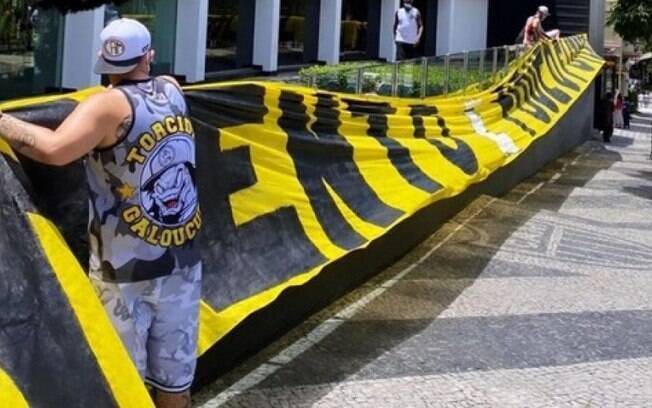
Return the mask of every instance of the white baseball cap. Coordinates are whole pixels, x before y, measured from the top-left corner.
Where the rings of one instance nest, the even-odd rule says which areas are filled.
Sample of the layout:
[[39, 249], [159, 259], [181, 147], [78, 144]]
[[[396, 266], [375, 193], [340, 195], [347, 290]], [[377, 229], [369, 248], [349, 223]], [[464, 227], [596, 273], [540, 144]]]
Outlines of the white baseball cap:
[[539, 6], [538, 11], [544, 16], [549, 16], [550, 14], [549, 10], [547, 6], [541, 5], [543, 6]]
[[124, 74], [129, 72], [137, 66], [141, 58], [151, 49], [151, 36], [148, 29], [141, 23], [135, 20], [126, 18], [120, 18], [112, 21], [104, 28], [100, 35], [102, 48], [94, 69], [96, 74]]

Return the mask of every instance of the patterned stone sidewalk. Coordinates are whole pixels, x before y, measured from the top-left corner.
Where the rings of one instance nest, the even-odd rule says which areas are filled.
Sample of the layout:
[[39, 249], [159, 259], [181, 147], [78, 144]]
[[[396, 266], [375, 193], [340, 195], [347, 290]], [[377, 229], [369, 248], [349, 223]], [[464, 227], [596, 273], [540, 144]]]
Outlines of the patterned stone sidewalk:
[[556, 161], [500, 199], [482, 196], [400, 261], [357, 290], [315, 316], [195, 397], [196, 406], [208, 407], [590, 407], [652, 407], [652, 164], [647, 120], [631, 131], [618, 131], [609, 146], [593, 140]]

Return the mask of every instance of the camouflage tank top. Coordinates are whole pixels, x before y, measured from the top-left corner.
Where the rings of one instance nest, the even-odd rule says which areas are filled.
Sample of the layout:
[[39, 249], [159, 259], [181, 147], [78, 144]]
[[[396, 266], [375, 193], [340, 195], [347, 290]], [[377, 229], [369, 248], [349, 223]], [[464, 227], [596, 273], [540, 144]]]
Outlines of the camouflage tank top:
[[89, 231], [90, 243], [90, 269], [101, 273], [104, 280], [115, 282], [132, 282], [152, 279], [167, 275], [177, 268], [193, 266], [199, 262], [199, 253], [194, 242], [202, 223], [194, 174], [196, 168], [194, 132], [183, 95], [175, 85], [162, 78], [153, 78], [148, 80], [124, 82], [117, 87], [129, 100], [132, 110], [132, 126], [126, 135], [113, 146], [93, 151], [85, 161], [90, 193]]

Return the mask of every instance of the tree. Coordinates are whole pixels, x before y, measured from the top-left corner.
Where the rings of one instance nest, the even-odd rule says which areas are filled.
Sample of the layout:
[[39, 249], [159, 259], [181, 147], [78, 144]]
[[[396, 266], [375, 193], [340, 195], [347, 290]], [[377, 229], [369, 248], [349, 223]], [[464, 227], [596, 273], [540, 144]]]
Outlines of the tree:
[[647, 49], [652, 49], [652, 0], [618, 0], [612, 9], [608, 20], [608, 24], [613, 26], [616, 32], [626, 41], [633, 44], [637, 43], [641, 43], [645, 45]]

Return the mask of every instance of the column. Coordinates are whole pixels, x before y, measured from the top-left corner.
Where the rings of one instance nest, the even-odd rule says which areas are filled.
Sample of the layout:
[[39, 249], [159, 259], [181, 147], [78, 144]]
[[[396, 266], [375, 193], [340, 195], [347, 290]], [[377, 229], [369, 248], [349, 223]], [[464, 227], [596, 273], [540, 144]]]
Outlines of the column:
[[256, 0], [254, 36], [253, 64], [260, 66], [264, 72], [273, 72], [278, 70], [278, 57], [280, 18], [280, 0]]
[[487, 43], [488, 0], [439, 0], [438, 4], [437, 35], [437, 55], [466, 51], [486, 49]]
[[400, 0], [381, 0], [381, 14], [379, 44], [379, 57], [393, 62], [396, 58], [396, 49], [394, 39], [394, 34], [393, 30], [395, 19], [395, 15], [400, 5]]
[[80, 89], [100, 84], [101, 77], [93, 72], [98, 53], [101, 48], [100, 34], [104, 26], [104, 6], [92, 10], [67, 14], [65, 18], [63, 59], [62, 68], [62, 88]]
[[319, 34], [321, 10], [321, 0], [310, 0], [306, 2], [306, 10], [304, 30], [304, 51], [303, 62], [311, 62], [318, 61], [319, 45]]
[[318, 59], [328, 64], [335, 64], [339, 63], [341, 29], [342, 9], [342, 0], [322, 0], [320, 6], [319, 34]]
[[591, 45], [597, 53], [602, 55], [604, 51], [604, 43], [605, 9], [605, 2], [602, 0], [590, 0], [589, 39]]
[[[589, 32], [589, 41], [594, 50], [600, 55], [604, 55], [604, 28], [607, 3], [602, 0], [590, 0]], [[592, 123], [596, 129], [599, 124], [597, 118], [599, 118], [601, 101], [603, 96], [602, 93], [602, 83], [604, 79], [601, 73], [596, 79], [595, 84], [587, 91], [593, 93], [592, 99], [594, 104], [592, 112], [593, 119]], [[622, 47], [620, 51], [622, 53]]]
[[177, 14], [174, 73], [178, 75], [185, 76], [187, 82], [195, 82], [205, 80], [206, 42], [208, 14], [208, 0], [184, 0], [177, 3]]

